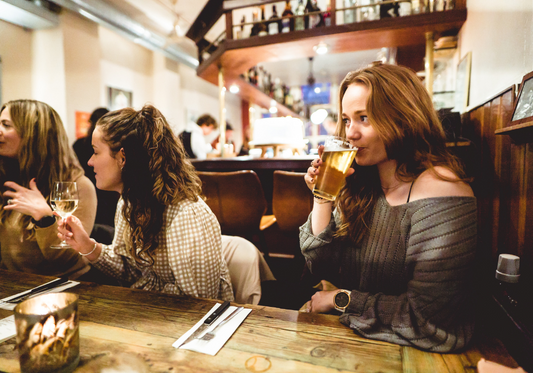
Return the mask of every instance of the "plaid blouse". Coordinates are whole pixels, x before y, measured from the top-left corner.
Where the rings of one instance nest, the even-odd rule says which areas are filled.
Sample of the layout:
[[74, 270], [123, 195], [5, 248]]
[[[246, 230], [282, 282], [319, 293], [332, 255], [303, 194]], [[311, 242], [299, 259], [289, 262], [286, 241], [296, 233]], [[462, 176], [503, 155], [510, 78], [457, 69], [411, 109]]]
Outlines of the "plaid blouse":
[[115, 234], [112, 245], [102, 245], [101, 255], [92, 264], [105, 273], [133, 284], [131, 288], [213, 299], [234, 300], [228, 268], [221, 250], [221, 233], [220, 226], [216, 218], [204, 201], [199, 198], [197, 202], [183, 201], [176, 205], [167, 206], [163, 215], [163, 224], [159, 237], [159, 246], [153, 254], [154, 264], [150, 266], [139, 265], [129, 252], [131, 230], [122, 214], [124, 201], [120, 199], [115, 217]]

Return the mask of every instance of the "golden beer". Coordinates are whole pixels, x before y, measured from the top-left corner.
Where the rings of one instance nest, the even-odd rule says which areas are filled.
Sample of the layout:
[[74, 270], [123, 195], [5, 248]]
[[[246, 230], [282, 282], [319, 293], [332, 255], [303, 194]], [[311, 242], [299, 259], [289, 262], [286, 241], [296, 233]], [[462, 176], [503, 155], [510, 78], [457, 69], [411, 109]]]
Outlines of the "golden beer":
[[328, 151], [327, 149], [322, 155], [322, 159], [323, 163], [320, 167], [320, 172], [313, 190], [313, 194], [317, 196], [331, 201], [335, 200], [345, 180], [345, 176], [351, 165], [358, 149], [354, 148], [352, 149], [347, 149]]

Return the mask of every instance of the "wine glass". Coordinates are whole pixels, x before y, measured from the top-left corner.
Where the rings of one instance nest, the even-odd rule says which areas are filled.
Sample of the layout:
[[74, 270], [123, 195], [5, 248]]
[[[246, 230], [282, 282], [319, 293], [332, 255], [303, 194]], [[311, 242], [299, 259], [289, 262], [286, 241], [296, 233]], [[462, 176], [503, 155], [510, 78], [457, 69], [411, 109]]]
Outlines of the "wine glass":
[[[78, 196], [77, 182], [71, 182], [55, 181], [50, 198], [52, 209], [60, 215], [64, 219], [71, 215], [77, 208], [79, 199]], [[58, 249], [67, 249], [72, 247], [67, 244], [64, 239], [60, 244], [51, 246], [51, 248]]]

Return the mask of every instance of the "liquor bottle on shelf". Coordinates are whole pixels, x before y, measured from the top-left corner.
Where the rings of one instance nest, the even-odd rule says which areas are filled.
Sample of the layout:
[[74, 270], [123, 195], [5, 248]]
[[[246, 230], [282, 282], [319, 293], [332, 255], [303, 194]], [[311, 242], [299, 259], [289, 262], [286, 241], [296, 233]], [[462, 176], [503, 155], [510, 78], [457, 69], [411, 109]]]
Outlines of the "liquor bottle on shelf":
[[261, 21], [262, 21], [259, 26], [259, 31], [258, 35], [261, 36], [269, 35], [268, 34], [267, 29], [267, 25], [265, 17], [265, 7], [263, 4], [261, 7]]
[[290, 4], [290, 0], [287, 0], [285, 8], [282, 14], [282, 18], [281, 22], [282, 26], [281, 32], [283, 33], [287, 33], [291, 31], [294, 31], [294, 18], [291, 17], [295, 14], [293, 14]]
[[[410, 6], [410, 4], [408, 3], [394, 3], [392, 4], [387, 4], [379, 6], [376, 6], [377, 10], [378, 11], [374, 13], [380, 16], [378, 17], [373, 19], [396, 17], [400, 16], [399, 12], [401, 4], [405, 4]], [[377, 3], [377, 1], [373, 0], [372, 1], [372, 2]]]
[[444, 11], [445, 7], [445, 0], [436, 0], [435, 5], [435, 11]]
[[306, 29], [310, 29], [318, 27], [320, 22], [321, 22], [321, 16], [322, 15], [315, 13], [320, 11], [320, 9], [316, 5], [313, 0], [307, 0], [305, 11], [306, 15], [305, 20], [305, 27]]
[[446, 10], [451, 10], [455, 8], [455, 0], [447, 0], [446, 3]]
[[[344, 10], [344, 24], [354, 23], [356, 20], [355, 14], [355, 10], [353, 9], [348, 9]], [[353, 0], [344, 0], [344, 8], [348, 8], [352, 7], [356, 5], [356, 2]]]
[[259, 27], [260, 27], [259, 20], [258, 10], [256, 9], [254, 9], [252, 15], [252, 19], [254, 23], [251, 30], [250, 37], [256, 36], [258, 35], [260, 30]]
[[331, 13], [331, 5], [329, 0], [328, 0], [327, 5], [327, 9], [323, 16], [324, 25], [327, 26], [331, 26], [331, 20], [332, 22]]
[[270, 22], [268, 25], [268, 33], [272, 35], [272, 34], [276, 34], [280, 32], [281, 28], [281, 22], [277, 12], [275, 3], [272, 7], [272, 15], [269, 20]]
[[305, 8], [303, 4], [303, 0], [299, 0], [298, 4], [295, 10], [295, 14], [296, 16], [295, 21], [295, 25], [294, 30], [298, 31], [299, 30], [304, 30], [305, 28], [305, 21], [304, 16], [305, 12]]
[[245, 16], [246, 15], [243, 15], [240, 23], [240, 27], [238, 28], [237, 29], [236, 35], [236, 39], [243, 39], [244, 37], [244, 23], [246, 23]]

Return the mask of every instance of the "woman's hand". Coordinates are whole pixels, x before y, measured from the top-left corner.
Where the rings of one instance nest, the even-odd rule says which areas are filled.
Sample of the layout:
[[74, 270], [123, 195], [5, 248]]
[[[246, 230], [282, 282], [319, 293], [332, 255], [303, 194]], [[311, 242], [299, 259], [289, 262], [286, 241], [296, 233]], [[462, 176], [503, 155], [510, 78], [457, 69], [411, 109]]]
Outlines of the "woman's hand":
[[308, 302], [308, 312], [315, 313], [326, 313], [334, 309], [334, 298], [338, 290], [333, 290], [329, 291], [320, 291], [315, 293], [312, 297], [310, 302]]
[[42, 194], [38, 189], [36, 184], [35, 179], [31, 179], [29, 184], [30, 189], [24, 187], [14, 182], [10, 181], [4, 183], [4, 186], [14, 190], [9, 190], [4, 192], [3, 196], [8, 198], [8, 204], [3, 208], [6, 210], [13, 210], [23, 214], [32, 216], [34, 220], [39, 221], [45, 216], [51, 216], [53, 213], [51, 208]]
[[[82, 254], [86, 254], [92, 251], [95, 245], [95, 241], [92, 240], [84, 229], [80, 220], [75, 216], [72, 215], [64, 219], [60, 219], [58, 223], [58, 237], [63, 240], [64, 240], [75, 250]], [[98, 258], [102, 246], [97, 244], [97, 249], [87, 257], [90, 261]], [[55, 215], [60, 217], [56, 212]]]
[[305, 176], [304, 175], [304, 179], [306, 183], [310, 190], [313, 190], [314, 186], [316, 183], [316, 179], [319, 173], [319, 168], [322, 163], [321, 157], [324, 150], [324, 145], [319, 145], [318, 150], [319, 158], [316, 159], [311, 162], [311, 166], [309, 167]]

